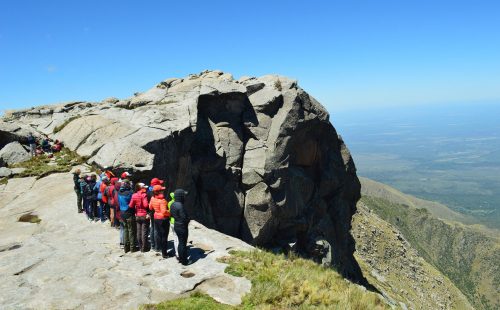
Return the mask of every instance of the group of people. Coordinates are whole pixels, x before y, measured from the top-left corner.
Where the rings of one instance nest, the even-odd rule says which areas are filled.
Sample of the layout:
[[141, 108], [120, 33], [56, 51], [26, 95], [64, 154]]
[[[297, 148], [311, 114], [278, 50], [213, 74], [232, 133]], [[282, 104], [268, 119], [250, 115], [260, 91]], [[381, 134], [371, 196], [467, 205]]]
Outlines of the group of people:
[[[73, 174], [74, 187], [77, 197], [78, 213], [85, 213], [90, 222], [105, 222], [109, 220], [111, 226], [120, 229], [120, 245], [126, 253], [139, 251], [146, 252], [151, 249], [157, 252], [161, 252], [163, 258], [176, 256], [180, 263], [184, 265], [189, 264], [187, 243], [188, 233], [188, 226], [190, 219], [184, 205], [185, 196], [187, 192], [182, 189], [178, 189], [170, 193], [167, 201], [165, 193], [164, 181], [158, 178], [153, 178], [149, 185], [142, 183], [133, 184], [131, 180], [132, 176], [127, 172], [122, 173], [118, 179], [111, 170], [106, 168], [104, 172], [99, 171], [95, 174], [85, 175], [77, 168]], [[169, 251], [168, 246], [169, 231], [172, 235], [175, 247]]]
[[27, 137], [27, 141], [30, 147], [31, 156], [36, 156], [44, 154], [48, 154], [50, 158], [50, 156], [62, 150], [63, 144], [62, 142], [56, 139], [55, 141], [47, 137], [42, 138], [38, 139], [30, 132]]

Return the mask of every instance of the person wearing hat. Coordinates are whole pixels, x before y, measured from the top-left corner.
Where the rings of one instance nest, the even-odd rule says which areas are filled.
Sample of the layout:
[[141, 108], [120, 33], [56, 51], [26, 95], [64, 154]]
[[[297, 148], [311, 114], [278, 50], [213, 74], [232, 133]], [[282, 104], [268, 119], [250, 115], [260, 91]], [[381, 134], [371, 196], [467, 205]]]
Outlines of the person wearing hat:
[[167, 206], [167, 201], [165, 198], [163, 193], [166, 187], [159, 185], [153, 185], [153, 196], [149, 204], [149, 209], [154, 210], [155, 239], [156, 247], [160, 249], [162, 253], [163, 258], [168, 258], [167, 251], [168, 239], [169, 223], [170, 213]]
[[135, 192], [132, 196], [129, 207], [135, 210], [136, 223], [137, 231], [137, 237], [139, 248], [141, 252], [145, 252], [147, 248], [147, 225], [149, 225], [149, 216], [148, 214], [149, 208], [146, 191], [147, 187], [144, 183], [138, 183], [135, 187]]
[[188, 226], [190, 219], [189, 215], [187, 211], [184, 206], [185, 198], [187, 192], [182, 189], [178, 189], [174, 191], [174, 197], [175, 201], [171, 207], [171, 216], [174, 217], [174, 229], [178, 239], [178, 246], [177, 253], [181, 264], [185, 265], [189, 265], [188, 256], [187, 242], [188, 236]]
[[77, 196], [77, 207], [78, 213], [82, 213], [83, 212], [82, 201], [82, 196], [80, 187], [81, 171], [78, 167], [73, 173], [74, 189], [75, 192]]
[[[156, 231], [154, 221], [154, 210], [150, 210], [149, 214], [150, 216], [150, 220], [149, 233], [151, 248], [157, 252], [161, 249], [157, 246], [156, 241], [155, 235]], [[147, 191], [148, 201], [150, 201], [153, 196], [153, 187], [156, 185], [163, 185], [164, 181], [158, 178], [153, 178], [150, 183], [150, 185]]]
[[121, 219], [121, 223], [124, 228], [124, 249], [125, 253], [130, 252], [136, 252], [136, 230], [135, 213], [134, 209], [130, 208], [130, 203], [132, 196], [132, 191], [129, 180], [124, 179], [119, 190], [118, 195], [119, 206]]

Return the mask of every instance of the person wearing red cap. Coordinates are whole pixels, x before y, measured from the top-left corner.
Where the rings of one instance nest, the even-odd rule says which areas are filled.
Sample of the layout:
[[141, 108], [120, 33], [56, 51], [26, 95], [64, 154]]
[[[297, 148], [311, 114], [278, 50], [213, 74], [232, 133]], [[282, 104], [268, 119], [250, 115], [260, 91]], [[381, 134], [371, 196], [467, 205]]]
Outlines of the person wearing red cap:
[[155, 233], [155, 242], [157, 248], [161, 249], [162, 255], [163, 258], [167, 258], [167, 247], [168, 241], [169, 225], [170, 213], [167, 206], [167, 201], [164, 196], [163, 192], [165, 189], [165, 187], [158, 185], [153, 185], [153, 195], [148, 208], [155, 211], [154, 215]]
[[[154, 210], [150, 210], [150, 223], [149, 232], [151, 248], [157, 252], [161, 249], [157, 246], [156, 241], [155, 235], [156, 231], [154, 223]], [[149, 202], [153, 196], [153, 187], [156, 185], [163, 185], [164, 181], [158, 178], [153, 178], [150, 183], [150, 185], [147, 192], [148, 200]]]

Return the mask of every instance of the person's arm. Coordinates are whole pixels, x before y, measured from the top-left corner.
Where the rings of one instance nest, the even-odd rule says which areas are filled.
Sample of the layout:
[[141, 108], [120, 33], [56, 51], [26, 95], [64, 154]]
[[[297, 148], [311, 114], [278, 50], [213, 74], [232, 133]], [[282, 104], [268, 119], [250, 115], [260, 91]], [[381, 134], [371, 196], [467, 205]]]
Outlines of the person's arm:
[[162, 216], [169, 217], [170, 217], [170, 213], [168, 209], [167, 208], [167, 201], [165, 199], [161, 199], [160, 204], [160, 213], [164, 215]]

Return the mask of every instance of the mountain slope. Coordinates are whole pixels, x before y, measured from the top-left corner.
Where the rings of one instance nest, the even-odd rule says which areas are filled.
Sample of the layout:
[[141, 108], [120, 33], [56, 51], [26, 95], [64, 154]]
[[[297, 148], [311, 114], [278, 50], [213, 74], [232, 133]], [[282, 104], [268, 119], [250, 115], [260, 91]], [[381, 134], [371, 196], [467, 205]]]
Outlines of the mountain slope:
[[473, 309], [467, 299], [457, 287], [445, 276], [433, 266], [424, 260], [402, 235], [396, 227], [383, 220], [362, 203], [358, 203], [357, 212], [353, 219], [352, 232], [356, 242], [356, 251], [355, 256], [359, 263], [365, 276], [371, 284], [377, 288], [385, 296], [395, 304], [399, 304], [402, 308], [417, 309]]
[[[446, 216], [447, 221], [435, 217], [429, 210], [434, 210], [428, 204], [426, 209], [422, 206], [426, 201], [419, 200], [420, 204], [411, 206], [412, 199], [402, 199], [399, 204], [395, 196], [386, 196], [388, 186], [384, 185], [379, 191], [372, 188], [369, 191], [365, 190], [361, 202], [383, 219], [397, 227], [408, 241], [424, 259], [433, 265], [445, 275], [463, 292], [477, 309], [498, 309], [500, 305], [500, 241], [492, 231], [488, 233], [474, 226], [470, 226], [448, 220], [454, 214], [447, 212], [441, 214]], [[384, 193], [378, 197], [366, 196], [367, 192], [373, 195]], [[377, 183], [370, 182], [371, 187]], [[365, 178], [363, 184], [367, 183]], [[407, 198], [408, 194], [402, 197]]]
[[472, 224], [477, 222], [472, 218], [452, 210], [446, 206], [440, 203], [421, 199], [401, 192], [394, 188], [385, 184], [363, 177], [359, 177], [362, 187], [362, 196], [370, 196], [384, 199], [394, 203], [407, 205], [416, 208], [425, 208], [434, 216], [445, 220], [458, 221], [467, 224]]

